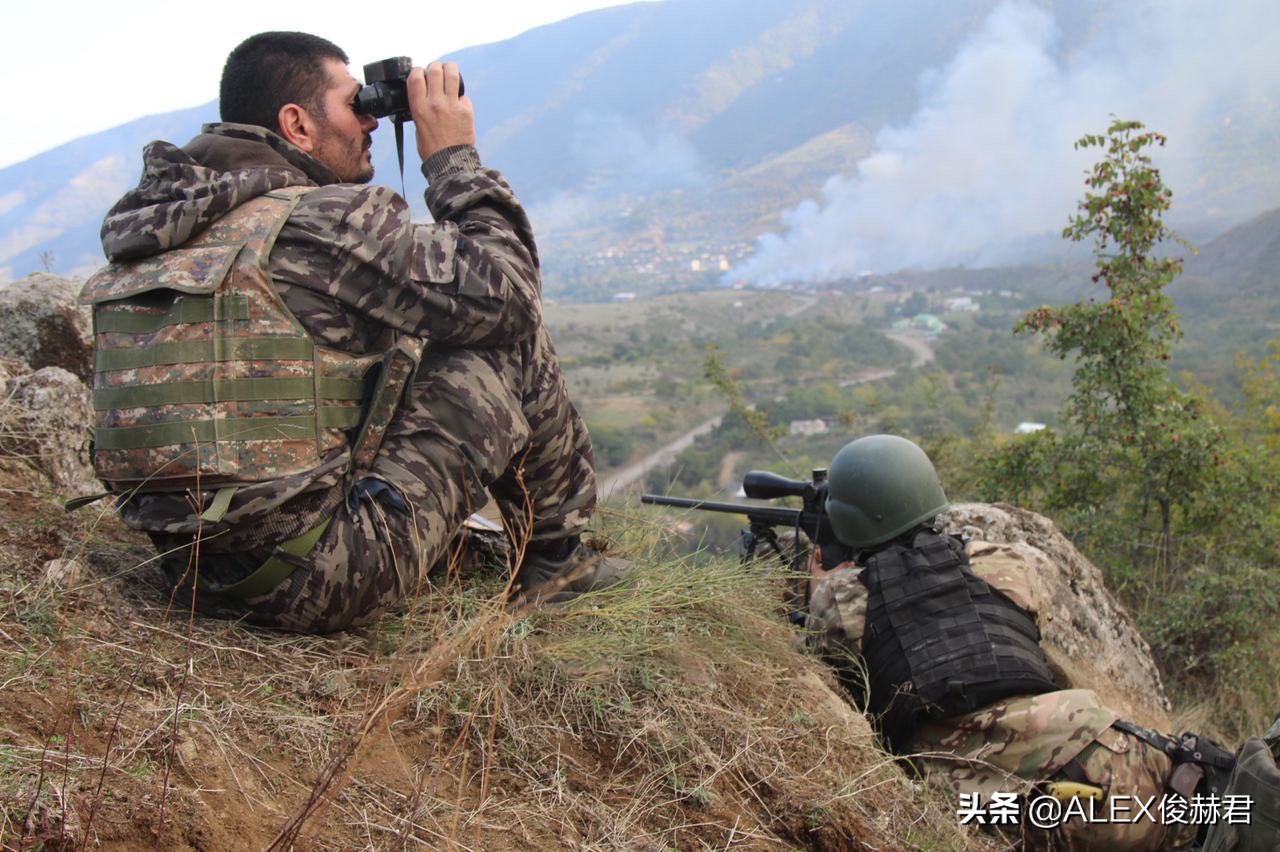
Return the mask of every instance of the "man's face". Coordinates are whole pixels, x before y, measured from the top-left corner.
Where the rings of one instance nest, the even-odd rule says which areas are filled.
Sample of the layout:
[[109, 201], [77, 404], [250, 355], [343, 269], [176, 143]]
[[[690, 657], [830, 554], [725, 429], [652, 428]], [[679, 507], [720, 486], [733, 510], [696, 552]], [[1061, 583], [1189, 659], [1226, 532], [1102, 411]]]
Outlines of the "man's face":
[[331, 170], [344, 183], [366, 183], [370, 181], [374, 171], [371, 161], [371, 133], [377, 127], [378, 121], [371, 116], [358, 114], [354, 111], [354, 99], [362, 84], [351, 76], [346, 65], [337, 59], [325, 59], [324, 63], [330, 79], [330, 85], [322, 99], [324, 115], [313, 116], [320, 126], [318, 142], [311, 155]]

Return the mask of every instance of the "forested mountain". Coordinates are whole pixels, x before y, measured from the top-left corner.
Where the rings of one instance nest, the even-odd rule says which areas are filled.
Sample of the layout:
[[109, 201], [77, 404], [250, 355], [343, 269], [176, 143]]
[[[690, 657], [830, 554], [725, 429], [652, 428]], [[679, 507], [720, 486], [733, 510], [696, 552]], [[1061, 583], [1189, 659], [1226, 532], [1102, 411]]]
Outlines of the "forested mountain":
[[[885, 0], [811, 0], [782, 4], [757, 0], [672, 0], [598, 10], [456, 54], [476, 106], [482, 157], [505, 172], [530, 209], [545, 249], [548, 292], [586, 299], [616, 291], [716, 283], [727, 269], [741, 280], [777, 283], [907, 267], [976, 266], [1041, 259], [1075, 198], [1082, 164], [1070, 145], [1081, 133], [1103, 130], [1109, 112], [1142, 119], [1171, 136], [1166, 164], [1178, 197], [1175, 216], [1212, 234], [1276, 204], [1280, 174], [1268, 153], [1280, 124], [1270, 66], [1249, 37], [1276, 19], [1276, 10], [1252, 0], [1222, 13], [1144, 3], [960, 0], [896, 3]], [[0, 281], [46, 266], [63, 274], [82, 273], [98, 263], [97, 226], [108, 204], [137, 177], [139, 146], [154, 137], [182, 143], [217, 113], [213, 104], [143, 119], [73, 142], [0, 171]], [[385, 121], [375, 146], [378, 181], [397, 186], [394, 146]], [[404, 186], [419, 207], [422, 179], [411, 167]], [[410, 50], [388, 39], [388, 52]]]

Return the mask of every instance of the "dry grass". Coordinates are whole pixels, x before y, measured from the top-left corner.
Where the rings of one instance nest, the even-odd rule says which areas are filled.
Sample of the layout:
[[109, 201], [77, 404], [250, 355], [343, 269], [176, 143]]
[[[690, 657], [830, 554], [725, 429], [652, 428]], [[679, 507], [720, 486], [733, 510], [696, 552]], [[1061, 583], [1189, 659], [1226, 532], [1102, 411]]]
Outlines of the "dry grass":
[[[779, 578], [727, 562], [695, 567], [650, 556], [651, 535], [630, 520], [613, 519], [638, 570], [623, 584], [552, 611], [512, 614], [496, 603], [504, 581], [494, 574], [447, 584], [367, 629], [329, 637], [288, 636], [192, 616], [164, 598], [140, 540], [108, 518], [63, 515], [51, 501], [25, 501], [0, 508], [0, 844], [6, 848], [228, 848], [955, 849], [988, 844], [957, 829], [952, 803], [931, 800], [872, 744], [868, 727], [833, 691], [825, 668], [799, 652], [776, 602]], [[55, 582], [43, 567], [52, 558], [79, 559], [79, 577]]]
[[25, 463], [33, 462], [37, 457], [30, 412], [23, 406], [16, 403], [10, 394], [3, 394], [5, 371], [0, 363], [0, 470], [9, 471]]

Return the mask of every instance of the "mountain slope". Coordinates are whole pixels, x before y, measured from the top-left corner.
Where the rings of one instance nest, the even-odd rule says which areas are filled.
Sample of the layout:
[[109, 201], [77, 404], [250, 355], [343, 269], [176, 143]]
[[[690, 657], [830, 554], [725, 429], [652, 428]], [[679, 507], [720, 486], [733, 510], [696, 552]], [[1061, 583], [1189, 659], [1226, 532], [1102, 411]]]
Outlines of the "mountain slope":
[[[874, 268], [1026, 262], [1040, 236], [1067, 215], [1076, 182], [1070, 142], [1114, 112], [1151, 114], [1170, 135], [1169, 161], [1178, 173], [1178, 216], [1209, 222], [1213, 233], [1266, 206], [1280, 189], [1280, 169], [1267, 154], [1280, 130], [1280, 104], [1248, 44], [1229, 41], [1264, 24], [1269, 7], [1252, 0], [1239, 12], [1202, 21], [1195, 12], [1094, 0], [1068, 5], [1045, 0], [927, 0], [909, 5], [881, 0], [672, 0], [599, 10], [455, 54], [476, 104], [480, 149], [486, 162], [502, 169], [530, 209], [548, 261], [547, 291], [560, 296], [712, 283], [716, 276], [687, 277], [691, 259], [738, 264], [763, 233], [785, 231], [852, 196], [863, 213], [833, 227], [800, 256], [838, 254], [855, 233], [874, 246], [879, 220], [902, 245]], [[0, 279], [24, 275], [46, 263], [62, 274], [82, 273], [100, 262], [96, 226], [111, 201], [133, 181], [140, 146], [153, 137], [183, 143], [216, 114], [213, 103], [92, 135], [0, 171]], [[392, 136], [385, 121], [374, 146], [378, 181], [399, 188]], [[1028, 233], [1008, 234], [1024, 217], [986, 215], [1042, 196], [1050, 210]], [[874, 180], [907, 183], [908, 205], [880, 198]], [[411, 164], [402, 186], [420, 216], [423, 179]], [[1137, 16], [1148, 24], [1146, 41], [1121, 40]], [[1204, 87], [1196, 68], [1227, 68]], [[977, 230], [954, 247], [938, 247], [957, 231]], [[844, 264], [847, 274], [870, 267], [854, 257]], [[925, 215], [918, 206], [937, 202], [944, 215]], [[591, 265], [602, 254], [614, 259], [606, 269]], [[1007, 161], [1021, 164], [1011, 178], [1001, 171]], [[1190, 55], [1187, 43], [1216, 53]], [[1217, 20], [1228, 37], [1207, 30]]]
[[1187, 259], [1184, 267], [1186, 278], [1208, 279], [1216, 283], [1222, 292], [1243, 293], [1274, 292], [1280, 280], [1280, 209], [1271, 210], [1229, 230], [1199, 248], [1198, 254]]
[[104, 262], [96, 237], [105, 213], [126, 188], [134, 183], [141, 170], [140, 149], [153, 139], [178, 139], [185, 141], [201, 123], [216, 119], [216, 104], [212, 102], [186, 110], [150, 116], [74, 141], [0, 171], [0, 280], [19, 277], [46, 266], [69, 273], [81, 273]]

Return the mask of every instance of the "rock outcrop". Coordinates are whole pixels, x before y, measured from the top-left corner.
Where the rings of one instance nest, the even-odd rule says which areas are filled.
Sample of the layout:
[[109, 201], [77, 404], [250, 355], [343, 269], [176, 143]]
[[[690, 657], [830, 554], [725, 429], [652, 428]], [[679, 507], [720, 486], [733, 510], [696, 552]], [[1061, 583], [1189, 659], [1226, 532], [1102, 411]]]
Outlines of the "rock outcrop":
[[36, 371], [46, 367], [59, 367], [88, 382], [92, 373], [92, 331], [90, 311], [77, 301], [83, 283], [44, 273], [34, 273], [26, 277], [0, 286], [0, 358], [20, 359]]
[[90, 391], [75, 375], [59, 367], [47, 367], [31, 372], [10, 373], [11, 361], [2, 379], [4, 394], [0, 416], [4, 426], [0, 450], [11, 472], [19, 473], [17, 480], [26, 487], [39, 486], [39, 478], [23, 482], [22, 472], [35, 470], [59, 496], [70, 497], [94, 493], [102, 490], [93, 473], [89, 453], [92, 436], [93, 411]]
[[4, 487], [12, 489], [51, 491], [65, 498], [102, 491], [94, 476], [89, 455], [93, 419], [92, 396], [86, 384], [92, 374], [92, 331], [90, 311], [77, 302], [82, 283], [40, 272], [0, 286], [0, 478]]
[[1169, 704], [1148, 643], [1142, 638], [1131, 615], [1106, 590], [1100, 570], [1081, 555], [1074, 546], [1046, 517], [1005, 504], [973, 504], [954, 504], [949, 515], [952, 532], [966, 532], [976, 539], [1009, 545], [1033, 566], [1052, 604], [1040, 614], [1043, 645], [1056, 674], [1071, 687], [1094, 689], [1106, 704], [1131, 721], [1164, 730], [1169, 728]]

